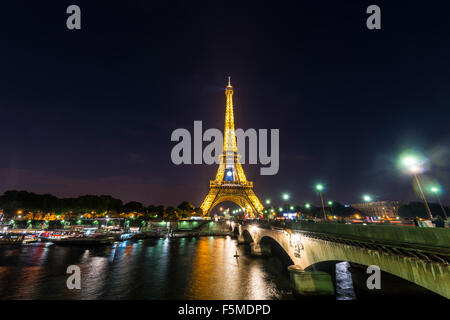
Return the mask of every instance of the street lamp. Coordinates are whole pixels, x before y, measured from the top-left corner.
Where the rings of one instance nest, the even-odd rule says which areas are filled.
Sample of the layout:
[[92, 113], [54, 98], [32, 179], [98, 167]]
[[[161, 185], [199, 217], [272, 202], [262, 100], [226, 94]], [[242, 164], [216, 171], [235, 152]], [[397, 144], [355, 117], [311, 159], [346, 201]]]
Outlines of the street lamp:
[[282, 199], [287, 201], [288, 200], [290, 199], [290, 195], [287, 193], [283, 193], [282, 195]]
[[404, 157], [403, 157], [401, 161], [402, 165], [411, 173], [412, 173], [416, 182], [421, 196], [424, 202], [429, 219], [432, 220], [433, 218], [427, 201], [424, 193], [421, 186], [419, 178], [419, 174], [423, 172], [424, 170], [423, 165], [425, 161], [424, 160], [420, 160], [417, 156], [412, 155], [408, 155]]
[[330, 207], [331, 215], [334, 215], [333, 210], [333, 201], [328, 201], [328, 206]]
[[447, 220], [447, 215], [443, 205], [440, 199], [439, 195], [441, 192], [440, 188], [435, 186], [432, 186], [430, 189], [433, 194], [435, 194], [441, 207], [442, 211], [444, 215], [445, 220]]
[[309, 209], [311, 207], [309, 203], [305, 203], [305, 208]]
[[271, 203], [270, 199], [268, 199], [264, 202], [267, 204], [270, 204]]
[[363, 200], [366, 202], [371, 202], [372, 201], [372, 197], [369, 195], [363, 195]]
[[316, 191], [318, 191], [321, 201], [323, 212], [324, 218], [325, 220], [323, 221], [327, 221], [327, 218], [324, 206], [323, 195], [322, 197], [322, 192], [324, 188], [324, 187], [321, 183], [317, 184], [315, 188], [316, 188]]

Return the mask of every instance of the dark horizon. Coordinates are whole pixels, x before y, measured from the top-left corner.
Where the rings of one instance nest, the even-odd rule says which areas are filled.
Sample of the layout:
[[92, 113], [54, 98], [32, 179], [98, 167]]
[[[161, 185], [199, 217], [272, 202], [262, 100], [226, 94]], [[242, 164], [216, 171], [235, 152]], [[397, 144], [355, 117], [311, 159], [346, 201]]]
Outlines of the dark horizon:
[[[367, 1], [340, 2], [326, 1], [319, 4], [291, 2], [277, 6], [267, 1], [199, 5], [177, 0], [169, 4], [132, 1], [118, 3], [77, 1], [82, 10], [82, 30], [67, 31], [65, 10], [70, 3], [6, 3], [3, 12], [9, 14], [0, 20], [4, 49], [0, 54], [2, 64], [0, 105], [1, 123], [0, 193], [13, 189], [65, 197], [106, 194], [125, 201], [139, 201], [146, 205], [177, 205], [186, 199], [200, 206], [217, 169], [216, 165], [173, 165], [169, 153], [176, 143], [170, 141], [171, 132], [180, 127], [193, 132], [193, 120], [203, 120], [203, 128], [223, 128], [225, 112], [225, 88], [228, 74], [233, 78], [236, 128], [280, 128], [280, 170], [276, 176], [259, 176], [259, 165], [242, 165], [261, 202], [268, 198], [280, 203], [283, 191], [290, 193], [292, 203], [320, 203], [313, 186], [319, 181], [325, 184], [324, 199], [347, 203], [362, 202], [361, 197], [365, 192], [377, 200], [421, 201], [412, 186], [413, 178], [397, 168], [398, 157], [404, 150], [413, 148], [428, 157], [432, 168], [421, 177], [423, 181], [439, 182], [443, 190], [442, 201], [449, 204], [449, 98], [450, 45], [448, 41], [450, 22], [446, 17], [450, 4], [436, 1], [425, 5], [403, 1], [397, 2], [377, 1], [382, 11], [382, 30], [370, 31], [365, 27]], [[430, 195], [429, 202], [437, 202]]]

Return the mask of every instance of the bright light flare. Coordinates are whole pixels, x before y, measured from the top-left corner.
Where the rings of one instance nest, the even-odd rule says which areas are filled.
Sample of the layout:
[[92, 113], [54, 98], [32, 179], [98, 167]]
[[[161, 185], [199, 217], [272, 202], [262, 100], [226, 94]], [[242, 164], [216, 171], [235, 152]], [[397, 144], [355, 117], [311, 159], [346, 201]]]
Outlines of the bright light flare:
[[403, 165], [407, 167], [414, 166], [418, 164], [418, 160], [417, 157], [413, 156], [405, 156], [402, 160]]
[[402, 168], [413, 174], [419, 174], [425, 171], [427, 162], [427, 159], [421, 155], [417, 153], [413, 152], [407, 152], [409, 153], [404, 153], [400, 158], [400, 164]]
[[416, 174], [422, 173], [424, 171], [422, 167], [418, 165], [413, 165], [408, 168], [408, 169], [411, 173]]

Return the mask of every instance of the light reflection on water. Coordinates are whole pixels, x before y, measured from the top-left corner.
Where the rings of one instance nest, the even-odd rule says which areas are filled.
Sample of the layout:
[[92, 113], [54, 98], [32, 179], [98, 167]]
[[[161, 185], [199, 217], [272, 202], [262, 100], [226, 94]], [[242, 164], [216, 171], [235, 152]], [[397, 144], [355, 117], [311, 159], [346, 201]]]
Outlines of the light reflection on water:
[[353, 285], [352, 276], [348, 269], [351, 265], [347, 262], [336, 263], [336, 300], [355, 300], [356, 298]]
[[[229, 238], [204, 237], [197, 239], [159, 239], [135, 242], [127, 241], [104, 247], [80, 247], [50, 246], [43, 243], [14, 248], [5, 246], [0, 247], [0, 298], [5, 299], [287, 299], [291, 299], [291, 294], [288, 276], [284, 273], [275, 273], [268, 265], [268, 260], [253, 257], [245, 252], [246, 248], [238, 245], [236, 241]], [[67, 275], [66, 270], [69, 265], [78, 265], [81, 270], [81, 290], [69, 290], [66, 286]], [[240, 254], [239, 258], [234, 257], [236, 250]]]

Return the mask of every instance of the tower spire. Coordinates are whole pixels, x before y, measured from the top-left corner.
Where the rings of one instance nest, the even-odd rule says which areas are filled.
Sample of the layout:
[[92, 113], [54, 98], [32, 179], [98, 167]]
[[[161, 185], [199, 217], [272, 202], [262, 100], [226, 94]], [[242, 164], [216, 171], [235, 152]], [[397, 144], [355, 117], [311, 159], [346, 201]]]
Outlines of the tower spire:
[[231, 76], [228, 76], [228, 87], [231, 87]]

